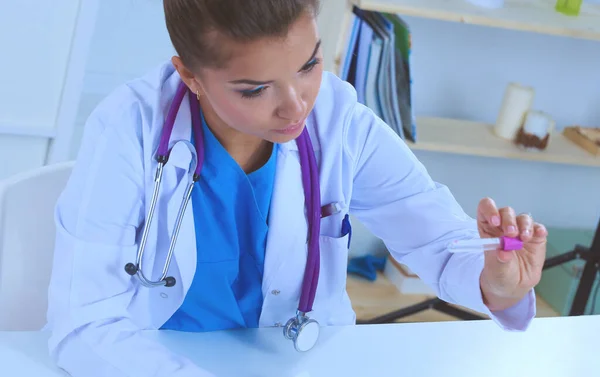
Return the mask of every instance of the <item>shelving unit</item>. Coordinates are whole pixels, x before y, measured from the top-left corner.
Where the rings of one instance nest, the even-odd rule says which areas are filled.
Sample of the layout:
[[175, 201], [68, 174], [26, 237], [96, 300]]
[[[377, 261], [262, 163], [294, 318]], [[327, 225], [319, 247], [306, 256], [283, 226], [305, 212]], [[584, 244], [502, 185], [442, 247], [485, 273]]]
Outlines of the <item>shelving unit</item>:
[[[476, 6], [465, 0], [347, 0], [346, 13], [343, 20], [334, 59], [335, 70], [340, 74], [341, 63], [344, 55], [354, 7], [369, 11], [387, 13], [506, 29], [565, 37], [600, 41], [600, 5], [583, 4], [580, 15], [576, 17], [567, 16], [554, 11], [555, 0], [506, 0], [503, 9], [488, 9]], [[550, 137], [549, 146], [543, 151], [523, 149], [512, 142], [496, 136], [492, 125], [468, 120], [421, 116], [416, 118], [417, 128], [416, 143], [406, 141], [410, 149], [464, 155], [524, 160], [593, 167], [600, 167], [600, 157], [596, 157], [563, 136], [560, 129], [554, 130]], [[383, 323], [387, 321], [410, 320], [416, 315], [431, 315], [432, 309], [447, 314], [448, 310], [438, 310], [437, 306], [441, 300], [424, 297], [411, 297], [409, 302], [403, 301], [397, 291], [391, 288], [390, 283], [378, 277], [378, 281], [368, 284], [349, 277], [348, 284], [357, 313], [364, 323]], [[598, 235], [593, 245], [588, 248], [576, 245], [574, 250], [547, 260], [543, 269], [551, 268], [576, 258], [584, 258], [587, 263], [579, 284], [570, 315], [582, 315], [591, 290], [591, 282], [595, 277], [599, 258]], [[473, 319], [468, 310], [459, 310], [450, 315], [465, 320]], [[386, 294], [387, 298], [377, 301], [376, 297]], [[373, 308], [380, 302], [385, 303], [378, 309]], [[544, 305], [541, 299], [538, 304]]]
[[[564, 15], [554, 10], [555, 0], [506, 0], [503, 9], [487, 9], [472, 4], [465, 0], [347, 0], [346, 14], [342, 23], [334, 60], [335, 70], [339, 73], [353, 6], [370, 11], [400, 14], [410, 16], [447, 21], [560, 36], [600, 41], [600, 5], [583, 3], [580, 16], [574, 17]], [[551, 134], [549, 147], [545, 151], [523, 150], [511, 142], [495, 136], [492, 130], [492, 125], [466, 120], [425, 117], [417, 117], [417, 143], [407, 142], [411, 149], [468, 155], [524, 160], [594, 167], [600, 167], [600, 157], [594, 156], [564, 137], [558, 129]]]
[[432, 151], [466, 155], [513, 159], [585, 166], [600, 167], [600, 158], [596, 157], [558, 133], [552, 135], [547, 149], [543, 151], [521, 149], [509, 141], [497, 137], [492, 130], [492, 125], [477, 122], [453, 119], [426, 117], [417, 117], [418, 138], [417, 143], [407, 142], [410, 148], [414, 150]]
[[579, 16], [575, 17], [564, 16], [554, 10], [555, 0], [506, 0], [504, 8], [496, 9], [486, 9], [472, 4], [465, 0], [350, 0], [350, 4], [365, 10], [393, 13], [398, 13], [406, 15], [440, 20], [516, 30], [554, 35], [596, 40], [600, 40], [600, 7], [596, 5], [591, 5], [584, 2]]

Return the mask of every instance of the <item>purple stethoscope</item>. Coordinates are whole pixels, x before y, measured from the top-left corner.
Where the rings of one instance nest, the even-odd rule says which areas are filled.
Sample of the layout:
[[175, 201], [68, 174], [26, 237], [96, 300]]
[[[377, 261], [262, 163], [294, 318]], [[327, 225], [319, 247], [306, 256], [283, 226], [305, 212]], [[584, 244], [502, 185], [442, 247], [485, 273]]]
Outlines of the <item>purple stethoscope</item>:
[[[186, 85], [181, 81], [167, 115], [161, 135], [157, 156], [158, 163], [154, 181], [154, 188], [148, 216], [145, 221], [141, 240], [137, 252], [136, 263], [126, 263], [125, 270], [130, 276], [136, 276], [142, 285], [150, 288], [162, 286], [171, 287], [176, 284], [175, 278], [167, 275], [184, 214], [191, 196], [194, 185], [199, 179], [204, 160], [203, 132], [200, 105]], [[188, 95], [195, 141], [195, 167], [190, 170], [190, 181], [179, 209], [174, 231], [171, 237], [169, 249], [160, 280], [154, 281], [146, 278], [142, 270], [142, 262], [151, 223], [153, 218], [163, 174], [163, 170], [169, 158], [169, 142], [178, 111], [186, 93], [190, 94]], [[303, 280], [301, 297], [296, 315], [289, 320], [284, 327], [284, 336], [293, 341], [296, 350], [302, 352], [310, 350], [316, 343], [319, 335], [319, 326], [317, 321], [308, 317], [307, 313], [311, 312], [319, 277], [320, 263], [320, 255], [319, 242], [321, 211], [320, 200], [320, 189], [317, 165], [311, 140], [306, 128], [296, 140], [299, 150], [302, 179], [307, 210], [309, 228], [308, 233], [308, 257]], [[193, 155], [194, 147], [189, 141], [180, 140], [189, 148]]]

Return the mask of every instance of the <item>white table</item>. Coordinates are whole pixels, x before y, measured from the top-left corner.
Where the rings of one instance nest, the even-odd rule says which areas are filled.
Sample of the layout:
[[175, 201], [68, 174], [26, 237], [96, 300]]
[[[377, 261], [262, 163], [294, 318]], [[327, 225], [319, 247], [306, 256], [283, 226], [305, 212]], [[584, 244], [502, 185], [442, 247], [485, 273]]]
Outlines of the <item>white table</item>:
[[[275, 377], [329, 377], [333, 376], [380, 377], [394, 376], [487, 377], [574, 377], [599, 376], [600, 370], [600, 316], [583, 316], [579, 317], [537, 318], [526, 333], [505, 332], [489, 321], [471, 321], [339, 327], [323, 328], [319, 344], [310, 352], [301, 354], [294, 351], [291, 342], [283, 338], [281, 328], [222, 332], [199, 334], [164, 332], [149, 332], [144, 335], [155, 339], [190, 357], [199, 364], [220, 376]], [[46, 350], [47, 334], [32, 332], [0, 332], [0, 376], [54, 377], [65, 376], [62, 372], [53, 367]]]

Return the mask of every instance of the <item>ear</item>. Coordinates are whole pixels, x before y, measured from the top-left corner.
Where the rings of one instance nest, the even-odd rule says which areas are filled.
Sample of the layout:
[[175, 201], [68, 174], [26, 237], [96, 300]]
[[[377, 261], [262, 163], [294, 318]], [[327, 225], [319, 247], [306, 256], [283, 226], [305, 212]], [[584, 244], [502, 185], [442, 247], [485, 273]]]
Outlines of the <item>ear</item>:
[[187, 68], [183, 63], [180, 57], [174, 56], [171, 61], [174, 66], [178, 72], [182, 80], [188, 87], [193, 93], [201, 95], [204, 93], [203, 88], [201, 84], [197, 79], [192, 71]]

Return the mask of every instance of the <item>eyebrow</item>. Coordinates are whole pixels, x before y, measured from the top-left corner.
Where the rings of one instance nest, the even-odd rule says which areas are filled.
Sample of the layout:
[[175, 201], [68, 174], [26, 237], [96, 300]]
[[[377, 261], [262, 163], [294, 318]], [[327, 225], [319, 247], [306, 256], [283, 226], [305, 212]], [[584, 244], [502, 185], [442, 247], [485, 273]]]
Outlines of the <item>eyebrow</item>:
[[[232, 84], [244, 84], [257, 86], [269, 84], [275, 81], [274, 80], [260, 81], [259, 81], [247, 79], [238, 79], [240, 80], [234, 80], [229, 82]], [[321, 44], [321, 40], [318, 40], [314, 49], [310, 57], [302, 66], [303, 67], [305, 66], [312, 61], [315, 57]]]

